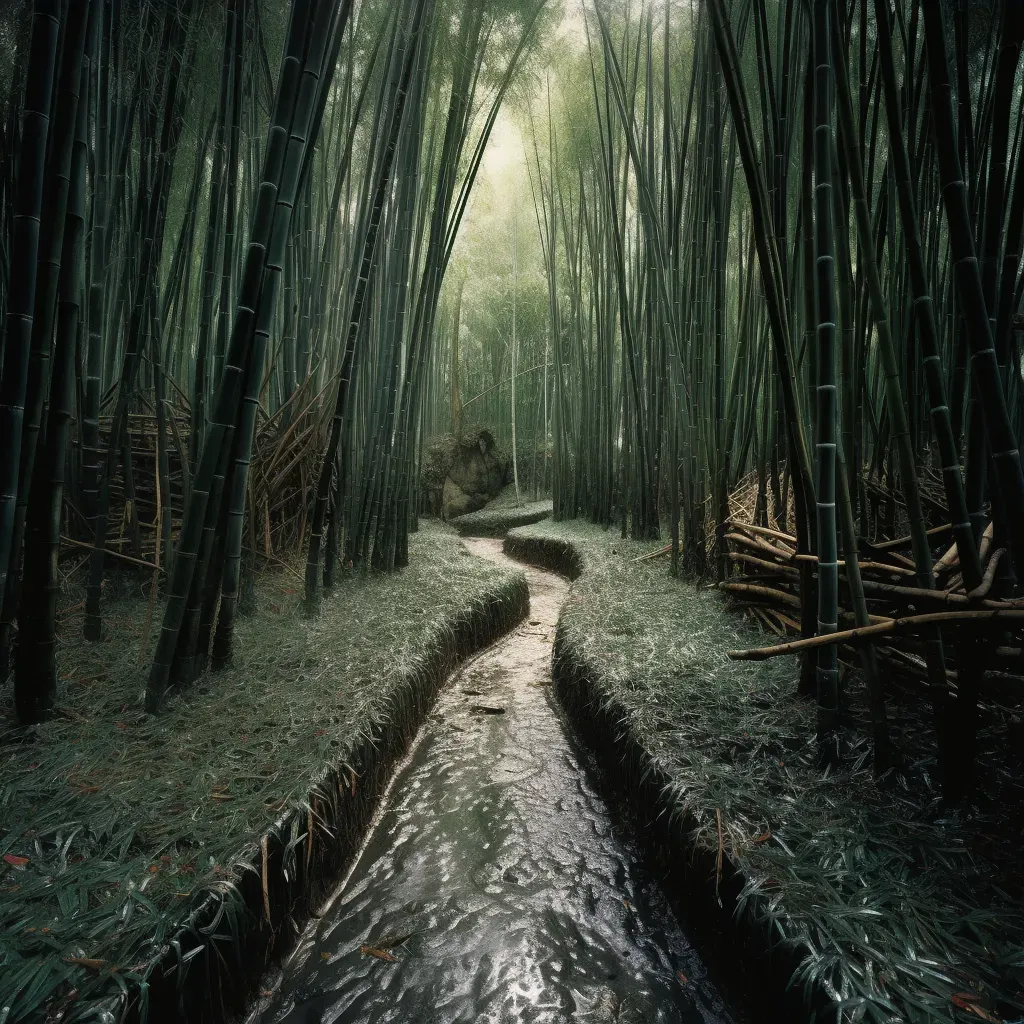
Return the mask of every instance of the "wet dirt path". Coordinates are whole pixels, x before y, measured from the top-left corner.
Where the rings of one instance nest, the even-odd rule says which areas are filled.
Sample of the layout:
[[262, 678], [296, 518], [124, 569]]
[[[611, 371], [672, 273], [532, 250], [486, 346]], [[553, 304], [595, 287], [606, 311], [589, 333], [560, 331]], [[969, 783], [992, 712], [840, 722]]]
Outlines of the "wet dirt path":
[[[618, 1022], [638, 1024], [732, 1024], [732, 1020], [631, 842], [614, 828], [609, 810], [591, 784], [565, 733], [550, 696], [552, 640], [567, 583], [553, 574], [527, 566], [532, 612], [521, 626], [462, 666], [450, 681], [394, 779], [376, 823], [352, 871], [307, 930], [250, 1022], [341, 1024], [544, 1024]], [[498, 539], [466, 539], [473, 554], [507, 563]]]

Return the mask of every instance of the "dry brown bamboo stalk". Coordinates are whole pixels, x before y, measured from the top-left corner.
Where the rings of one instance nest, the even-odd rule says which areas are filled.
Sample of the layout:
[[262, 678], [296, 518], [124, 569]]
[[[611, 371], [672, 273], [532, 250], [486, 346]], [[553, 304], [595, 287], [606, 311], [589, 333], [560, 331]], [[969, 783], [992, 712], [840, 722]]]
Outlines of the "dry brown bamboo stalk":
[[937, 575], [946, 569], [950, 569], [959, 564], [959, 555], [955, 541], [933, 565], [933, 574]]
[[788, 642], [774, 647], [732, 651], [727, 653], [732, 660], [766, 660], [773, 657], [794, 654], [829, 644], [857, 642], [870, 639], [875, 636], [907, 631], [914, 631], [931, 624], [941, 625], [968, 622], [1004, 622], [1024, 624], [1024, 609], [1004, 609], [968, 610], [953, 612], [940, 612], [890, 619], [871, 625]]
[[983, 533], [981, 541], [979, 545], [979, 559], [982, 564], [985, 564], [993, 539], [994, 524], [990, 522]]
[[[916, 571], [902, 566], [896, 566], [868, 560], [858, 562], [860, 569], [880, 572], [907, 577], [916, 577]], [[790, 560], [799, 562], [803, 561], [816, 563], [818, 559], [816, 555], [808, 554], [797, 554]], [[841, 567], [845, 567], [845, 560], [838, 560], [837, 564]]]
[[799, 609], [801, 606], [799, 598], [789, 593], [772, 588], [752, 584], [724, 582], [719, 584], [717, 588], [733, 594], [746, 594], [768, 600], [780, 602]]
[[[104, 554], [149, 569], [160, 569], [156, 564], [139, 559], [108, 548], [102, 548]], [[94, 545], [90, 543], [79, 541], [61, 534], [61, 541], [74, 546], [91, 550], [93, 549]]]
[[995, 574], [1002, 557], [1007, 554], [1007, 548], [1000, 548], [994, 552], [992, 557], [989, 561], [984, 573], [981, 584], [969, 593], [968, 597], [973, 600], [979, 600], [985, 598], [990, 590], [995, 578]]
[[750, 605], [749, 609], [755, 616], [760, 621], [773, 633], [778, 636], [783, 637], [786, 635], [785, 629], [777, 624], [770, 612], [772, 610], [756, 605]]
[[[866, 593], [882, 594], [935, 605], [955, 605], [962, 606], [979, 604], [962, 592], [933, 591], [914, 587], [882, 583], [866, 579], [862, 582]], [[1024, 599], [1000, 600], [987, 599], [980, 602], [983, 608], [996, 610], [1024, 608]]]
[[769, 554], [784, 561], [792, 561], [794, 552], [782, 549], [760, 538], [747, 537], [741, 534], [729, 532], [725, 536], [725, 540], [736, 545], [740, 545]]
[[727, 553], [731, 562], [740, 562], [765, 569], [769, 573], [776, 575], [781, 575], [787, 578], [797, 580], [799, 576], [798, 570], [790, 566], [771, 562], [743, 552], [731, 551]]
[[[645, 554], [632, 559], [633, 563], [645, 562], [669, 554], [673, 548], [671, 543], [659, 549]], [[680, 551], [682, 550], [680, 545]]]
[[770, 536], [783, 541], [795, 547], [797, 542], [793, 536], [784, 532], [744, 522], [732, 518], [727, 521], [727, 525], [734, 526], [744, 529], [752, 533]]
[[[894, 539], [877, 542], [869, 542], [867, 546], [876, 551], [892, 551], [904, 547], [909, 547], [911, 544], [911, 538], [908, 536]], [[941, 526], [930, 529], [925, 532], [927, 536], [932, 537], [951, 532], [952, 527], [949, 523]]]

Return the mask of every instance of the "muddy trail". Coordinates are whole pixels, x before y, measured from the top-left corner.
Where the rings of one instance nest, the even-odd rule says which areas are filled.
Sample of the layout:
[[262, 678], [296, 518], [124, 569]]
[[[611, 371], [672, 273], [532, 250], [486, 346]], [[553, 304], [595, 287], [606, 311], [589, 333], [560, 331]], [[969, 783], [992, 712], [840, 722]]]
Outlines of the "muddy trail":
[[[528, 621], [467, 663], [453, 676], [392, 782], [372, 830], [352, 870], [308, 928], [282, 969], [264, 983], [265, 995], [249, 1017], [251, 1024], [385, 1024], [479, 1024], [587, 1022], [734, 1024], [703, 965], [674, 918], [661, 891], [642, 866], [638, 848], [614, 826], [609, 809], [593, 787], [559, 717], [550, 694], [552, 640], [567, 584], [555, 574], [527, 567], [532, 606]], [[500, 540], [466, 539], [473, 554], [504, 562]]]

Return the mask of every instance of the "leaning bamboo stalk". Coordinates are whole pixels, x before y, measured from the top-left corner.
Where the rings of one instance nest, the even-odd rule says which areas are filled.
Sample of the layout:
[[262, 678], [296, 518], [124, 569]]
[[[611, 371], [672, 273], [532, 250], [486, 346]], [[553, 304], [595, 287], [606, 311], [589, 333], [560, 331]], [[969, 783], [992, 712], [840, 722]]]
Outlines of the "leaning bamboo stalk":
[[[914, 560], [920, 585], [929, 589], [934, 587], [932, 557], [921, 498], [917, 464], [912, 447], [906, 400], [900, 378], [900, 370], [889, 323], [889, 305], [885, 300], [872, 242], [871, 220], [860, 150], [856, 143], [851, 94], [845, 64], [841, 60], [836, 62], [837, 103], [841, 139], [850, 186], [859, 243], [858, 272], [864, 275], [877, 345], [884, 376], [885, 407], [891, 423], [891, 439], [895, 448], [912, 541]], [[945, 733], [941, 719], [941, 694], [945, 687], [945, 661], [942, 640], [937, 630], [930, 634], [926, 653], [933, 695], [933, 711], [942, 760], [946, 760]], [[833, 24], [832, 43], [838, 47], [841, 41], [837, 24]]]
[[[0, 434], [5, 440], [0, 452], [0, 601], [4, 600], [9, 571], [18, 554], [14, 549], [15, 509], [19, 491], [19, 477], [37, 277], [43, 184], [58, 41], [60, 0], [36, 0], [33, 10], [21, 127], [21, 143], [15, 188], [10, 249], [10, 272], [3, 352], [3, 371], [0, 375]], [[0, 637], [2, 670], [6, 673], [7, 635]]]
[[[147, 687], [147, 708], [153, 712], [159, 707], [179, 652], [179, 639], [188, 608], [198, 608], [193, 583], [202, 584], [206, 569], [199, 558], [210, 504], [214, 522], [218, 517], [217, 481], [222, 478], [242, 398], [244, 370], [256, 325], [256, 315], [277, 198], [302, 71], [310, 0], [292, 0], [289, 26], [264, 158], [258, 202], [253, 215], [250, 244], [246, 256], [236, 316], [223, 373], [218, 385], [210, 424], [194, 474], [190, 504], [186, 510], [170, 582], [168, 600]], [[182, 640], [182, 650], [193, 646], [192, 624]]]
[[[155, 563], [124, 554], [112, 548], [105, 548], [104, 555], [153, 571], [159, 568]], [[95, 545], [61, 534], [60, 541], [71, 546], [88, 550], [92, 550]]]
[[[146, 112], [145, 146], [149, 159], [143, 162], [150, 187], [139, 189], [136, 198], [136, 223], [141, 234], [138, 259], [131, 262], [135, 284], [127, 324], [117, 391], [117, 398], [98, 497], [94, 532], [95, 552], [89, 567], [83, 633], [88, 640], [99, 640], [102, 633], [101, 598], [111, 485], [118, 463], [122, 459], [126, 491], [132, 483], [130, 453], [125, 436], [129, 401], [141, 367], [151, 299], [156, 292], [156, 281], [162, 246], [165, 200], [171, 186], [174, 156], [183, 125], [189, 74], [195, 53], [196, 39], [188, 19], [167, 11], [162, 32], [161, 47], [172, 55], [152, 86], [163, 98], [159, 130], [156, 104]], [[138, 524], [133, 505], [133, 529]], [[126, 301], [128, 297], [127, 284], [123, 281]]]
[[[710, 0], [708, 5], [717, 51], [727, 90], [742, 164], [749, 195], [763, 292], [766, 304], [778, 384], [782, 399], [781, 414], [788, 444], [797, 517], [797, 531], [801, 547], [810, 552], [815, 523], [810, 511], [815, 493], [791, 339], [791, 313], [780, 255], [776, 247], [774, 218], [750, 120], [750, 107], [743, 84], [740, 60], [724, 0]], [[808, 571], [800, 591], [806, 599], [803, 615], [806, 630], [810, 630], [814, 614], [815, 582]], [[801, 687], [813, 684], [810, 663], [805, 663]]]
[[365, 306], [386, 194], [391, 180], [401, 125], [413, 71], [420, 48], [424, 15], [431, 6], [430, 0], [417, 0], [414, 16], [408, 35], [404, 57], [396, 69], [388, 128], [377, 171], [368, 218], [360, 249], [353, 254], [354, 279], [341, 373], [338, 382], [330, 435], [318, 479], [306, 569], [306, 601], [309, 608], [316, 608], [319, 596], [318, 582], [321, 552], [332, 478], [346, 415], [349, 391], [354, 374], [356, 343], [365, 312]]
[[946, 36], [941, 5], [925, 4], [923, 8], [928, 73], [932, 106], [931, 126], [934, 134], [955, 282], [971, 351], [972, 379], [976, 382], [981, 400], [980, 405], [1003, 502], [1006, 510], [1006, 525], [1018, 574], [1024, 570], [1024, 479], [1015, 431], [1011, 421], [999, 372], [990, 320], [984, 297], [969, 209], [968, 198], [955, 136], [955, 124], [946, 48]]
[[787, 533], [773, 529], [733, 519], [729, 519], [728, 525], [738, 527], [751, 533], [772, 537], [785, 542], [795, 548], [797, 543], [797, 538]]
[[894, 66], [889, 8], [884, 0], [875, 0], [874, 7], [889, 141], [913, 300], [914, 315], [922, 344], [932, 426], [939, 448], [947, 504], [955, 522], [952, 527], [957, 552], [968, 569], [969, 577], [977, 584], [981, 572], [977, 557], [977, 544], [971, 524], [964, 484], [949, 413], [949, 407], [942, 375], [934, 307], [926, 276], [920, 224], [916, 211], [910, 167], [903, 136], [902, 113]]
[[761, 660], [818, 649], [829, 644], [844, 644], [868, 642], [877, 636], [921, 631], [932, 626], [971, 624], [983, 626], [989, 624], [996, 626], [1006, 624], [1012, 627], [1024, 624], [1024, 609], [1002, 609], [971, 610], [928, 613], [888, 619], [878, 623], [817, 637], [806, 638], [771, 647], [729, 651], [728, 656], [734, 660]]
[[213, 648], [213, 668], [222, 668], [231, 662], [234, 621], [238, 598], [245, 505], [260, 386], [275, 308], [276, 293], [282, 276], [286, 247], [307, 149], [314, 147], [319, 126], [315, 119], [320, 92], [330, 89], [337, 56], [332, 43], [344, 29], [352, 4], [346, 1], [337, 10], [323, 3], [317, 10], [297, 96], [275, 209], [252, 348], [249, 354], [231, 473], [220, 606]]
[[[888, 304], [884, 296], [878, 267], [874, 259], [870, 214], [860, 154], [856, 144], [850, 89], [843, 61], [836, 61], [837, 101], [841, 140], [849, 176], [860, 249], [858, 269], [865, 277], [879, 353], [884, 371], [886, 407], [893, 425], [891, 437], [896, 449], [907, 512], [910, 524], [911, 542], [919, 577], [924, 586], [932, 586], [932, 557], [920, 494], [917, 465], [911, 445], [910, 428], [895, 347], [890, 329]], [[833, 25], [833, 42], [838, 38], [838, 27]]]

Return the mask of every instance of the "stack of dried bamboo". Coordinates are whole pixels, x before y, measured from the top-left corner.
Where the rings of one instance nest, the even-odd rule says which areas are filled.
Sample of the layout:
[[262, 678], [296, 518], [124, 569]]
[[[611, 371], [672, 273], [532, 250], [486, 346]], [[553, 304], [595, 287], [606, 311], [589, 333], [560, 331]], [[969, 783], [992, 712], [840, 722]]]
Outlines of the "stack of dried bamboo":
[[[168, 404], [165, 419], [166, 436], [161, 440], [156, 415], [150, 412], [128, 414], [122, 455], [110, 483], [109, 531], [103, 546], [123, 563], [142, 562], [149, 566], [156, 563], [156, 543], [161, 534], [161, 519], [169, 513], [171, 537], [178, 534], [188, 481], [189, 414], [173, 410]], [[65, 543], [74, 547], [91, 546], [94, 540], [92, 524], [87, 519], [89, 509], [78, 509], [69, 497], [66, 503], [67, 525]], [[99, 420], [101, 451], [107, 451], [113, 419], [108, 416]], [[164, 493], [159, 503], [157, 496], [161, 473], [165, 473]], [[166, 463], [160, 468], [160, 445], [166, 446]]]
[[[1006, 552], [993, 547], [991, 527], [983, 536], [979, 551], [985, 571], [981, 585], [967, 594], [960, 574], [955, 544], [948, 547], [934, 565], [935, 589], [921, 587], [912, 561], [905, 552], [911, 546], [909, 537], [870, 543], [863, 540], [858, 562], [871, 625], [855, 628], [846, 563], [839, 561], [842, 606], [839, 637], [849, 646], [871, 637], [880, 658], [894, 673], [923, 680], [927, 677], [921, 635], [926, 626], [988, 626], [994, 620], [1012, 631], [1024, 627], [1024, 600], [996, 598], [998, 571]], [[799, 563], [817, 561], [814, 555], [798, 553], [796, 537], [784, 531], [732, 518], [725, 536], [729, 561], [740, 572], [717, 584], [728, 596], [730, 604], [756, 620], [778, 636], [786, 638], [800, 635]], [[987, 680], [1024, 685], [1024, 660], [1019, 646], [997, 645]], [[733, 653], [750, 659], [817, 647], [818, 640], [810, 638], [765, 649]], [[942, 526], [928, 531], [935, 542], [947, 542], [952, 527]], [[956, 673], [948, 670], [949, 682], [955, 682]]]
[[[273, 560], [300, 549], [308, 530], [308, 512], [324, 439], [322, 393], [310, 399], [307, 389], [300, 389], [271, 418], [262, 417], [254, 441], [243, 546]], [[104, 547], [122, 565], [156, 566], [156, 542], [161, 533], [159, 509], [170, 515], [170, 539], [177, 539], [190, 483], [190, 416], [187, 410], [171, 410], [168, 404], [165, 439], [160, 440], [156, 416], [147, 412], [129, 415], [125, 451], [111, 482], [110, 529]], [[85, 510], [76, 509], [69, 501], [64, 546], [78, 550], [92, 546], [93, 534]], [[100, 438], [104, 449], [109, 439], [111, 420], [108, 416], [100, 421]], [[158, 505], [157, 494], [161, 472], [167, 472], [166, 492]], [[166, 445], [166, 467], [160, 470], [160, 444]]]
[[246, 546], [269, 558], [300, 550], [307, 535], [309, 514], [318, 477], [326, 435], [324, 402], [325, 388], [312, 396], [307, 381], [278, 412], [260, 424], [255, 435], [249, 481], [249, 514], [246, 518]]

